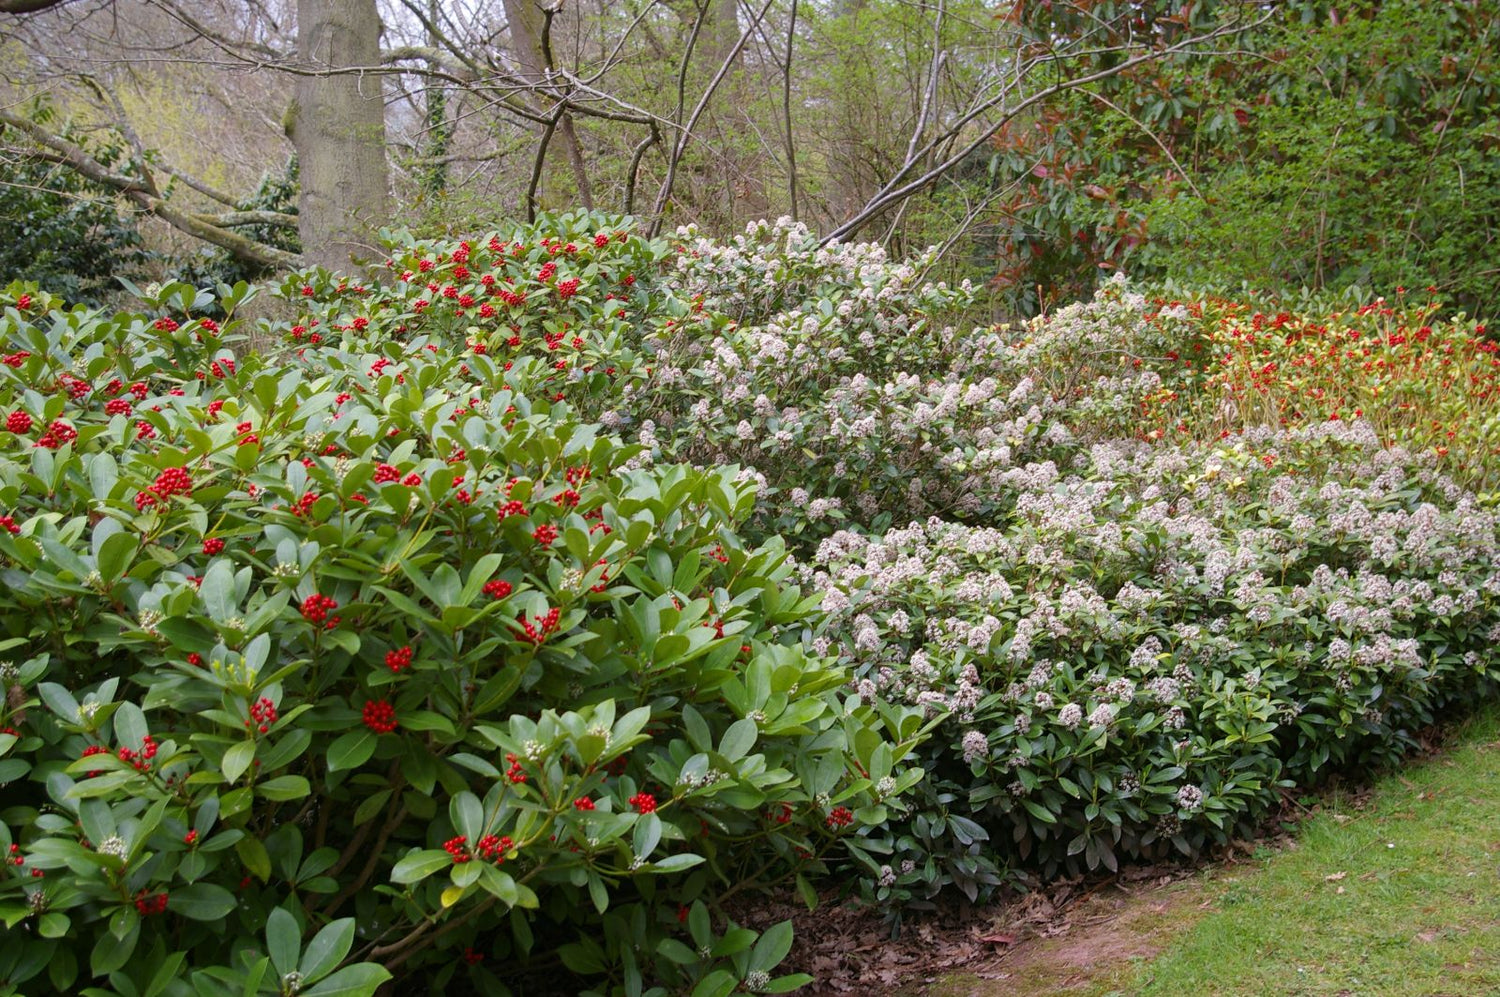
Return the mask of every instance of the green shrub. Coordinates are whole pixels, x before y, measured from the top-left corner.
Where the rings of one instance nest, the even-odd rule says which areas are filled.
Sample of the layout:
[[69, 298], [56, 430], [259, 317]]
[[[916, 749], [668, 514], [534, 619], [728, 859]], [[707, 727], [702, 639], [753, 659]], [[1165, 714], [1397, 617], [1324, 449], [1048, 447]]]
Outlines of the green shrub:
[[[115, 276], [130, 276], [147, 261], [135, 215], [114, 190], [46, 160], [22, 158], [7, 164], [6, 182], [0, 185], [0, 282], [20, 279], [38, 282], [72, 301], [97, 302], [120, 291]], [[85, 143], [90, 155], [107, 168], [123, 168], [124, 146], [88, 141], [69, 127], [61, 134], [70, 141]], [[28, 108], [29, 115], [40, 124], [49, 125], [57, 114], [48, 103], [38, 101]], [[0, 126], [0, 138], [5, 138], [7, 129]]]
[[1097, 444], [1067, 473], [1048, 461], [1009, 472], [1015, 512], [998, 526], [973, 527], [934, 519], [875, 536], [840, 533], [823, 542], [807, 581], [832, 590], [829, 636], [840, 644], [866, 702], [900, 702], [945, 718], [938, 735], [921, 750], [926, 771], [915, 816], [896, 842], [905, 863], [884, 871], [879, 897], [926, 897], [951, 882], [974, 898], [1023, 868], [1054, 875], [1197, 851], [1250, 832], [1290, 787], [1310, 784], [1332, 769], [1361, 771], [1395, 762], [1416, 744], [1416, 734], [1465, 702], [1494, 693], [1500, 670], [1489, 651], [1500, 632], [1500, 516], [1431, 468], [1435, 459], [1384, 447], [1366, 424], [1330, 423], [1294, 433], [1258, 430], [1219, 445], [1153, 447], [1138, 443]]
[[[310, 311], [285, 356], [233, 356], [234, 311], [250, 290], [221, 288], [222, 325], [199, 318], [215, 299], [180, 284], [147, 295], [148, 314], [98, 315], [14, 286], [4, 299], [0, 487], [6, 703], [0, 745], [0, 843], [14, 858], [0, 886], [0, 972], [13, 992], [185, 993], [368, 993], [390, 976], [437, 989], [461, 973], [492, 992], [539, 955], [598, 982], [598, 992], [718, 994], [801, 983], [769, 976], [791, 943], [787, 924], [758, 935], [710, 913], [722, 891], [819, 874], [868, 837], [921, 773], [899, 766], [920, 729], [918, 711], [869, 708], [836, 695], [847, 673], [803, 646], [821, 596], [802, 592], [779, 540], [748, 548], [735, 532], [755, 497], [734, 468], [630, 467], [638, 452], [583, 420], [619, 351], [620, 309], [655, 307], [643, 297], [604, 301], [595, 284], [660, 247], [609, 238], [559, 257], [560, 273], [526, 286], [533, 307], [490, 325], [440, 307], [409, 308], [406, 293], [309, 274], [286, 286]], [[484, 255], [410, 244], [401, 259], [479, 270]], [[492, 347], [518, 333], [529, 346], [505, 360]], [[506, 261], [542, 253], [533, 229]], [[574, 272], [585, 283], [564, 299], [556, 285]]]

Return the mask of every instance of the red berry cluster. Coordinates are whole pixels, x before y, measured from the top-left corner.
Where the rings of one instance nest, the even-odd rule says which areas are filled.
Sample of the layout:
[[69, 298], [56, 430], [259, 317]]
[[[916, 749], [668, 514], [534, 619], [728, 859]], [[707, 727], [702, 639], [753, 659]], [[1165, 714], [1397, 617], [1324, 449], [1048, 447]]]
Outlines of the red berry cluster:
[[[11, 864], [17, 867], [23, 867], [26, 861], [24, 856], [20, 854], [20, 845], [13, 843], [9, 846], [10, 859], [9, 860]], [[32, 878], [39, 878], [43, 877], [44, 873], [41, 869], [34, 868], [29, 871]]]
[[599, 582], [592, 586], [590, 591], [597, 594], [606, 591], [610, 577], [608, 567], [608, 563], [606, 559], [602, 558], [597, 562], [597, 566], [604, 566], [604, 570], [601, 574]]
[[543, 643], [549, 635], [556, 631], [559, 625], [560, 617], [560, 609], [553, 607], [541, 616], [529, 619], [523, 614], [518, 621], [523, 629], [525, 640], [536, 645]]
[[714, 547], [708, 554], [709, 557], [721, 563], [726, 564], [730, 561], [725, 553], [721, 544]]
[[289, 509], [295, 516], [302, 517], [309, 515], [313, 505], [315, 504], [318, 498], [318, 494], [312, 491], [308, 491], [301, 496]]
[[484, 954], [470, 947], [466, 947], [462, 955], [464, 962], [471, 966], [477, 965], [483, 962], [484, 958]]
[[[101, 745], [89, 745], [83, 749], [80, 758], [110, 753], [108, 749]], [[90, 770], [85, 773], [85, 778], [90, 778], [102, 774], [103, 770]]]
[[459, 835], [444, 842], [442, 847], [450, 856], [454, 864], [463, 864], [471, 861], [473, 857], [467, 847], [467, 836]]
[[502, 520], [511, 516], [527, 516], [527, 511], [523, 503], [513, 500], [500, 506], [497, 513], [497, 518]]
[[377, 483], [383, 483], [397, 481], [400, 477], [400, 472], [395, 466], [381, 462], [377, 467], [372, 479]]
[[774, 809], [767, 812], [766, 817], [769, 821], [781, 825], [785, 825], [791, 821], [793, 814], [793, 808], [789, 803], [782, 802]]
[[192, 493], [194, 487], [191, 475], [186, 467], [175, 467], [166, 469], [160, 472], [150, 490], [164, 500], [175, 495], [187, 495]]
[[59, 376], [58, 383], [60, 387], [68, 392], [71, 398], [78, 399], [89, 393], [93, 389], [87, 382], [69, 373], [65, 372]]
[[513, 847], [513, 840], [508, 836], [485, 835], [477, 842], [476, 849], [483, 858], [492, 860], [499, 864], [503, 863], [505, 854]]
[[0, 528], [4, 528], [8, 532], [12, 534], [19, 534], [21, 530], [20, 526], [16, 524], [13, 517], [9, 515], [0, 516]]
[[595, 802], [587, 796], [578, 798], [573, 801], [573, 806], [580, 811], [594, 811], [596, 808]]
[[405, 645], [399, 648], [387, 652], [384, 659], [387, 666], [392, 672], [398, 673], [412, 664], [413, 652], [410, 645]]
[[216, 556], [223, 552], [225, 548], [225, 541], [221, 538], [206, 538], [202, 544], [202, 550], [205, 555], [212, 556]]
[[196, 844], [200, 833], [195, 829], [190, 830], [184, 835], [183, 840], [184, 844], [191, 846]]
[[162, 891], [152, 896], [143, 890], [136, 897], [134, 902], [137, 909], [142, 916], [160, 915], [166, 912], [169, 898], [168, 893]]
[[31, 355], [29, 351], [20, 351], [4, 356], [0, 361], [13, 368], [20, 368]]
[[156, 320], [153, 324], [153, 328], [158, 331], [169, 332], [176, 331], [179, 327], [178, 323], [169, 317], [163, 317]]
[[557, 494], [553, 499], [557, 504], [565, 508], [571, 508], [577, 506], [580, 500], [580, 494], [576, 491], [572, 489], [565, 489]]
[[653, 813], [657, 808], [657, 801], [653, 795], [645, 792], [639, 792], [630, 798], [628, 802], [636, 812], [643, 815]]
[[109, 400], [105, 405], [105, 413], [112, 416], [119, 415], [128, 416], [132, 414], [133, 409], [130, 403], [124, 399], [118, 398]]
[[540, 282], [544, 282], [552, 278], [555, 274], [557, 270], [556, 264], [551, 261], [544, 263], [538, 272], [536, 279]]
[[252, 704], [249, 711], [251, 719], [245, 722], [246, 729], [254, 724], [260, 733], [267, 733], [270, 726], [276, 722], [279, 716], [275, 705], [268, 697], [261, 697], [256, 703]]
[[186, 660], [189, 665], [196, 667], [202, 667], [204, 663], [203, 657], [198, 652], [190, 652], [187, 656]]
[[29, 432], [33, 424], [33, 418], [27, 413], [17, 409], [8, 415], [6, 422], [6, 427], [9, 432], [19, 435]]
[[573, 296], [579, 288], [580, 282], [578, 278], [570, 278], [559, 282], [556, 286], [559, 299], [565, 300]]
[[393, 706], [386, 700], [375, 700], [366, 703], [363, 708], [363, 722], [366, 727], [377, 734], [384, 734], [392, 732], [399, 726]]
[[[324, 625], [329, 618], [327, 612], [338, 607], [338, 602], [331, 597], [315, 593], [306, 597], [301, 604], [300, 610], [303, 617], [309, 622], [315, 625]], [[336, 623], [338, 618], [334, 617], [332, 622]]]
[[48, 427], [46, 432], [34, 442], [33, 446], [56, 450], [61, 446], [76, 439], [78, 435], [76, 430], [69, 424], [61, 420], [54, 420]]
[[845, 827], [853, 821], [853, 812], [843, 806], [839, 806], [832, 809], [825, 820], [827, 828], [835, 830]]
[[509, 596], [513, 590], [511, 585], [507, 580], [495, 579], [484, 584], [482, 591], [496, 601], [501, 600]]
[[151, 768], [151, 761], [157, 754], [158, 746], [151, 734], [143, 735], [141, 750], [137, 752], [124, 746], [118, 749], [117, 755], [121, 760], [131, 764], [137, 771], [144, 772]]
[[512, 784], [521, 784], [527, 782], [527, 777], [518, 757], [513, 753], [507, 753], [505, 757], [509, 764], [509, 768], [507, 772], [507, 777]]
[[557, 527], [551, 524], [543, 524], [536, 527], [532, 533], [533, 539], [539, 544], [544, 547], [548, 547], [558, 538], [559, 534]]

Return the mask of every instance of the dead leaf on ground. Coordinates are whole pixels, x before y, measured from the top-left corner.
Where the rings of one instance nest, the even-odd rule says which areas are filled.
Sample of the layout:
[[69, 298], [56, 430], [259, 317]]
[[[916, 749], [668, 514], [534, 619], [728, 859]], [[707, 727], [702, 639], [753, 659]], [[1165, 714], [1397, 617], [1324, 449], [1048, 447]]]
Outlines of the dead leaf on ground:
[[1325, 876], [1324, 879], [1328, 882], [1335, 882], [1340, 881], [1346, 878], [1348, 874], [1347, 871], [1341, 871]]

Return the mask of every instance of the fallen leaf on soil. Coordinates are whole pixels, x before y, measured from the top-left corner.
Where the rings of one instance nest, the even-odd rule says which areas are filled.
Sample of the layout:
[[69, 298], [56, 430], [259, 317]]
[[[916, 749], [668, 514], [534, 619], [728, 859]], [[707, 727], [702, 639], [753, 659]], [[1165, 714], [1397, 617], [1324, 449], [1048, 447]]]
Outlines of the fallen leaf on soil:
[[1324, 877], [1326, 882], [1335, 882], [1343, 880], [1348, 875], [1347, 871], [1342, 871], [1331, 874]]
[[1015, 935], [1007, 933], [997, 933], [980, 936], [980, 940], [1000, 945], [1009, 946], [1014, 945], [1017, 940]]

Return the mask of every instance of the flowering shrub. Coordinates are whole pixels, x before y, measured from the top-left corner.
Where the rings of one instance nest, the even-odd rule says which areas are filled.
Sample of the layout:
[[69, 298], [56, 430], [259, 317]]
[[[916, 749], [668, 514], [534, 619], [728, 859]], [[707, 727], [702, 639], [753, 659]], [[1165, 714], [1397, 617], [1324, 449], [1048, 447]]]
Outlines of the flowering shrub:
[[619, 220], [579, 213], [461, 242], [389, 234], [389, 280], [367, 283], [314, 270], [279, 285], [296, 316], [267, 326], [272, 352], [234, 354], [243, 285], [212, 295], [176, 284], [142, 293], [148, 314], [102, 317], [17, 285], [0, 297], [0, 563], [4, 704], [0, 718], [2, 979], [65, 992], [91, 979], [120, 991], [362, 993], [408, 973], [444, 987], [460, 972], [486, 992], [560, 965], [603, 994], [781, 992], [806, 980], [771, 975], [791, 944], [789, 923], [756, 931], [731, 922], [719, 901], [742, 888], [786, 881], [815, 904], [817, 877], [855, 867], [868, 897], [920, 903], [950, 885], [977, 899], [1005, 881], [1193, 851], [1251, 828], [1291, 785], [1395, 758], [1451, 705], [1495, 689], [1488, 647], [1500, 637], [1500, 520], [1494, 495], [1466, 491], [1492, 467], [1494, 350], [1472, 322], [1429, 325], [1427, 306], [1275, 319], [1225, 301], [1155, 302], [1123, 282], [1023, 328], [955, 326], [974, 289], [947, 287], [865, 245], [818, 248], [802, 227], [758, 224], [732, 242], [643, 240]]
[[893, 264], [876, 245], [841, 245], [819, 250], [806, 229], [785, 221], [751, 226], [745, 235], [721, 246], [683, 229], [675, 276], [698, 305], [686, 318], [658, 321], [645, 338], [658, 363], [646, 387], [629, 399], [629, 411], [605, 414], [606, 421], [631, 422], [651, 458], [744, 465], [761, 482], [758, 529], [782, 535], [825, 536], [849, 517], [874, 526], [934, 512], [971, 517], [1005, 506], [993, 476], [1028, 456], [1046, 456], [1068, 440], [1065, 428], [1043, 417], [1056, 404], [1023, 388], [1000, 390], [993, 375], [1008, 347], [1001, 328], [964, 335], [945, 322], [974, 301], [974, 288], [927, 282], [922, 278], [931, 256]]
[[[12, 287], [2, 300], [0, 479], [4, 706], [0, 708], [0, 849], [12, 858], [0, 883], [0, 977], [28, 992], [72, 992], [92, 979], [121, 993], [371, 993], [382, 981], [414, 974], [437, 988], [459, 973], [494, 991], [542, 952], [614, 993], [790, 988], [803, 978], [770, 978], [791, 942], [786, 924], [759, 934], [712, 916], [707, 906], [724, 887], [819, 875], [872, 835], [920, 771], [899, 766], [921, 728], [920, 711], [863, 706], [837, 693], [848, 674], [802, 644], [821, 596], [801, 591], [782, 542], [746, 545], [735, 530], [755, 499], [734, 468], [638, 467], [637, 452], [583, 417], [616, 377], [637, 377], [629, 346], [599, 312], [656, 306], [613, 291], [625, 262], [657, 251], [601, 231], [586, 244], [566, 228], [545, 242], [534, 231], [458, 253], [405, 243], [392, 288], [365, 287], [321, 273], [293, 277], [283, 288], [309, 315], [285, 326], [286, 356], [233, 355], [234, 312], [251, 290], [221, 288], [222, 323], [196, 318], [214, 301], [182, 284], [144, 291], [147, 315], [68, 311], [43, 292]], [[464, 296], [498, 284], [525, 300], [487, 317]], [[418, 272], [440, 291], [417, 292]]]
[[862, 700], [906, 703], [943, 717], [942, 736], [928, 743], [920, 813], [899, 840], [906, 862], [879, 870], [881, 895], [929, 894], [951, 881], [974, 897], [1000, 881], [1009, 864], [1023, 861], [1048, 873], [1157, 857], [1170, 848], [1186, 853], [1250, 830], [1286, 787], [1312, 781], [1329, 766], [1388, 764], [1413, 745], [1412, 731], [1437, 720], [1448, 706], [1494, 690], [1500, 672], [1488, 650], [1500, 636], [1500, 516], [1433, 468], [1434, 459], [1384, 447], [1368, 424], [1331, 423], [1295, 432], [1256, 430], [1223, 445], [1159, 449], [1136, 443], [1095, 445], [1067, 472], [1046, 461], [1008, 471], [1006, 484], [1017, 493], [1012, 517], [995, 528], [933, 519], [872, 537], [844, 531], [824, 541], [803, 577], [816, 588], [831, 588], [829, 632], [857, 676], [853, 687]]
[[1094, 298], [1030, 323], [1003, 364], [1010, 382], [1029, 376], [1067, 406], [1060, 416], [1095, 439], [1126, 437], [1167, 440], [1224, 438], [1257, 426], [1296, 427], [1359, 419], [1371, 424], [1384, 444], [1432, 450], [1459, 481], [1493, 485], [1494, 457], [1500, 453], [1500, 423], [1493, 416], [1500, 386], [1500, 344], [1482, 325], [1461, 317], [1438, 322], [1439, 301], [1400, 293], [1393, 303], [1381, 298], [1358, 305], [1342, 302], [1304, 313], [1262, 311], [1251, 304], [1215, 298], [1179, 300], [1150, 297], [1118, 277], [1106, 283]]

